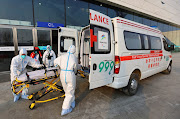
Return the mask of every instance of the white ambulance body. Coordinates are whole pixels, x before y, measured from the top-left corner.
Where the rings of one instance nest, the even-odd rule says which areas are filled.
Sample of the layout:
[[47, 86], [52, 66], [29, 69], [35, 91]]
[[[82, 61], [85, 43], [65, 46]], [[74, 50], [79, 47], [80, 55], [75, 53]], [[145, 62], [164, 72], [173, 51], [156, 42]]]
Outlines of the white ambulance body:
[[[129, 95], [133, 95], [137, 92], [138, 86], [138, 81], [145, 78], [157, 73], [164, 71], [170, 74], [172, 66], [172, 57], [169, 51], [174, 49], [174, 45], [169, 48], [164, 37], [160, 31], [151, 27], [118, 17], [112, 19], [104, 14], [97, 12], [93, 10], [90, 10], [90, 25], [86, 27], [81, 31], [79, 35], [79, 40], [76, 35], [72, 36], [73, 33], [67, 35], [71, 35], [71, 38], [74, 38], [79, 60], [84, 68], [90, 71], [89, 76], [90, 89], [100, 87], [106, 85], [117, 89], [122, 88], [125, 93]], [[62, 35], [63, 30], [62, 28], [60, 33], [59, 31], [60, 39]], [[61, 39], [58, 40], [62, 43]]]

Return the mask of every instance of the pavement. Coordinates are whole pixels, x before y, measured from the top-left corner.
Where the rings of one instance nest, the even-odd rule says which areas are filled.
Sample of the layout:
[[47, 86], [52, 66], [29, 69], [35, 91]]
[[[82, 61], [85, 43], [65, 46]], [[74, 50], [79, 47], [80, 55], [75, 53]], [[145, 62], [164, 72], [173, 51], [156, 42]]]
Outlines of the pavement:
[[[21, 99], [15, 103], [13, 101], [13, 96], [10, 87], [10, 83], [9, 76], [1, 73], [0, 86], [0, 118], [3, 119], [180, 119], [180, 57], [180, 53], [174, 53], [173, 56], [173, 67], [172, 71], [170, 75], [159, 73], [143, 80], [140, 82], [140, 86], [137, 94], [133, 96], [129, 96], [125, 95], [122, 91], [105, 86], [93, 90], [89, 90], [88, 80], [83, 78], [77, 77], [76, 100], [76, 106], [74, 110], [69, 114], [65, 116], [60, 116], [63, 99], [60, 99], [46, 103], [40, 104], [36, 104], [35, 108], [31, 111], [28, 107], [33, 101]], [[44, 85], [41, 84], [33, 86], [30, 86], [29, 93], [35, 92], [40, 89]], [[59, 95], [60, 94], [56, 92], [48, 95], [43, 99]]]

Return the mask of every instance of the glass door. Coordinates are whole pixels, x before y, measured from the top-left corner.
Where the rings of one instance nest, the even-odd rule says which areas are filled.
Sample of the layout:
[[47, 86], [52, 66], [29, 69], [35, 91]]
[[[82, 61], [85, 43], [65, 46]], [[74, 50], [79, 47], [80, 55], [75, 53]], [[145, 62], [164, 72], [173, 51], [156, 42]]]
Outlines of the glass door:
[[0, 28], [0, 72], [4, 71], [8, 71], [10, 70], [10, 66], [11, 60], [15, 55], [15, 51], [14, 53], [15, 49], [13, 39], [13, 28], [10, 26], [5, 26], [1, 25]]

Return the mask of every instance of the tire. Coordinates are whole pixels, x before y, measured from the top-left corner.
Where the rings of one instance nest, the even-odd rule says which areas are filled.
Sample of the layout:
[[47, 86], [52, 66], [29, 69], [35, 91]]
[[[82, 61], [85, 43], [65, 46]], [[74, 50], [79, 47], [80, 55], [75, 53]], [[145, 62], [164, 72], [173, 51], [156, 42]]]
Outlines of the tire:
[[164, 74], [170, 74], [172, 69], [172, 62], [170, 62], [166, 70], [163, 71]]
[[131, 74], [131, 75], [127, 86], [123, 88], [123, 92], [127, 95], [131, 96], [136, 94], [139, 86], [139, 82], [138, 84], [140, 78], [138, 74], [134, 73]]

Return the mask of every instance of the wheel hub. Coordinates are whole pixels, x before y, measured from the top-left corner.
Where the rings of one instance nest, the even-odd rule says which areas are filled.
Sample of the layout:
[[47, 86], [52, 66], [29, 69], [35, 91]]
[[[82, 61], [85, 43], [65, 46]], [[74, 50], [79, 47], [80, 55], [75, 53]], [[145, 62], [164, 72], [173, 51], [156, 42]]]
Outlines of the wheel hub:
[[131, 85], [131, 89], [136, 90], [138, 84], [136, 80], [134, 79], [132, 79]]

